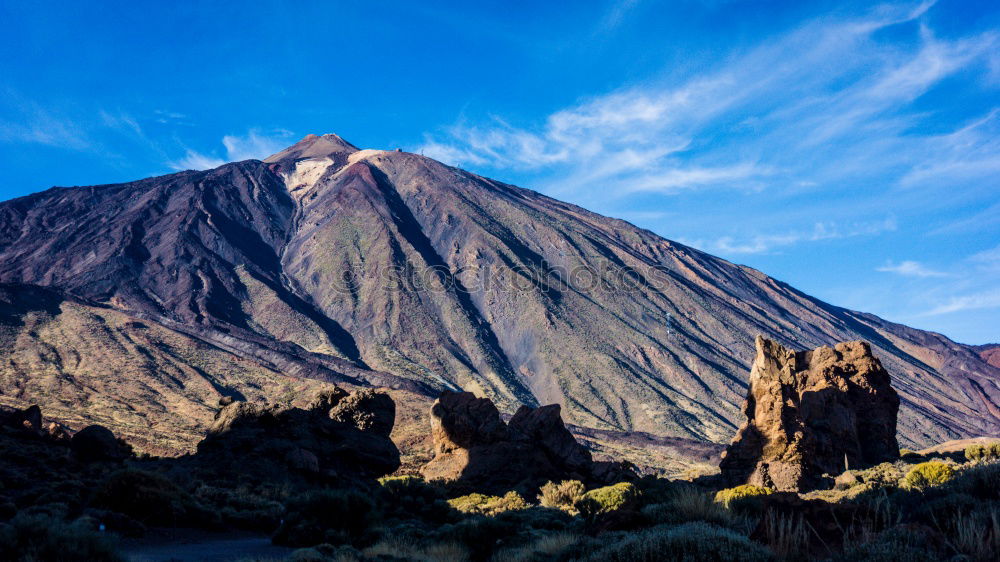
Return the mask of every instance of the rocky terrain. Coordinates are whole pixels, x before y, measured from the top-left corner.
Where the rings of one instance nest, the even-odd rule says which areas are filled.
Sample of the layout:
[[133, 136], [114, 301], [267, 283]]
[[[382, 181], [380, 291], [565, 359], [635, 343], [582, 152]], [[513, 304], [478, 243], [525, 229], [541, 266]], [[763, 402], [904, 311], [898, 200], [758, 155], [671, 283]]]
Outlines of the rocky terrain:
[[995, 434], [1000, 430], [1000, 371], [973, 349], [943, 337], [823, 303], [757, 271], [731, 263], [632, 226], [544, 196], [404, 152], [358, 149], [335, 135], [312, 136], [263, 161], [251, 160], [122, 184], [51, 189], [0, 205], [0, 402], [20, 407], [35, 403], [74, 428], [98, 422], [129, 438], [141, 450], [178, 453], [193, 450], [222, 396], [242, 397], [252, 402], [294, 400], [333, 383], [349, 388], [384, 387], [395, 393], [400, 420], [416, 419], [442, 390], [466, 390], [491, 399], [504, 414], [513, 414], [519, 407], [558, 404], [568, 424], [592, 435], [639, 435], [726, 444], [738, 428], [757, 333], [791, 348], [810, 348], [848, 340], [865, 339], [891, 376], [900, 397], [899, 442], [914, 449], [946, 440]]
[[[725, 487], [724, 474], [687, 481], [603, 470], [568, 433], [556, 407], [521, 408], [506, 424], [491, 401], [465, 393], [446, 393], [424, 417], [434, 429], [437, 456], [425, 466], [428, 478], [383, 475], [398, 466], [398, 452], [390, 439], [397, 406], [387, 393], [368, 389], [352, 392], [329, 386], [301, 408], [224, 398], [195, 454], [171, 458], [136, 456], [131, 446], [102, 426], [93, 425], [74, 433], [47, 419], [38, 405], [19, 410], [0, 407], [0, 559], [83, 561], [234, 559], [351, 562], [398, 560], [479, 562], [511, 560], [601, 561], [672, 560], [780, 561], [785, 560], [994, 560], [1000, 538], [996, 512], [1000, 499], [1000, 440], [951, 441], [923, 454], [903, 451], [902, 459], [849, 469], [808, 494], [751, 484]], [[750, 399], [780, 388], [794, 403], [798, 390], [840, 380], [839, 388], [826, 387], [825, 407], [847, 406], [840, 398], [860, 391], [887, 394], [886, 375], [860, 341], [795, 354], [765, 340], [752, 378]], [[794, 434], [798, 451], [823, 443], [844, 437], [845, 426], [786, 411], [768, 421], [776, 433]], [[771, 462], [772, 452], [760, 449], [746, 459]], [[749, 424], [765, 421], [756, 408], [747, 408]], [[841, 448], [850, 451], [866, 437], [855, 435]], [[747, 440], [743, 430], [730, 452]]]

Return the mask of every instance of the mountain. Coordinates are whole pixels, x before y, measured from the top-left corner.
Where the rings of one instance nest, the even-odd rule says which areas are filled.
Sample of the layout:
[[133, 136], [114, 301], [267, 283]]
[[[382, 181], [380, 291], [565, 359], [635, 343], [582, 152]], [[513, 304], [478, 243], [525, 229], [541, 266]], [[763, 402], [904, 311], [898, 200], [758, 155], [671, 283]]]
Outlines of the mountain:
[[359, 149], [335, 135], [311, 136], [271, 157], [114, 185], [52, 189], [0, 204], [0, 339], [0, 394], [10, 402], [42, 402], [46, 411], [83, 412], [104, 423], [146, 433], [149, 440], [188, 441], [187, 434], [205, 425], [219, 395], [267, 396], [321, 383], [388, 386], [411, 397], [431, 397], [444, 389], [468, 389], [488, 396], [508, 412], [520, 404], [561, 404], [568, 423], [585, 428], [726, 443], [737, 429], [757, 333], [799, 350], [856, 338], [868, 341], [891, 375], [902, 400], [899, 424], [900, 443], [912, 449], [951, 439], [1000, 433], [1000, 371], [972, 349], [946, 338], [824, 303], [764, 274], [665, 239], [630, 224], [406, 152]]

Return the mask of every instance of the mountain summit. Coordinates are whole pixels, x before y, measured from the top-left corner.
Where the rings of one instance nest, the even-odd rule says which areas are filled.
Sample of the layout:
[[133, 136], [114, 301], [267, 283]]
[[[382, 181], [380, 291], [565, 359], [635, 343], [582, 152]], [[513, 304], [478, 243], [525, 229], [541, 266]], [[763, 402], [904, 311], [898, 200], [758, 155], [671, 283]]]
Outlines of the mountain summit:
[[0, 393], [10, 402], [34, 402], [70, 420], [86, 417], [170, 449], [183, 448], [207, 424], [220, 395], [294, 398], [304, 387], [326, 381], [359, 386], [382, 385], [429, 398], [444, 390], [472, 390], [512, 412], [518, 405], [561, 404], [564, 418], [578, 426], [725, 442], [736, 432], [756, 335], [762, 334], [792, 349], [812, 348], [847, 340], [867, 340], [890, 374], [901, 398], [899, 438], [908, 447], [1000, 431], [1000, 370], [984, 361], [974, 350], [943, 337], [824, 303], [761, 273], [671, 241], [627, 223], [406, 152], [359, 149], [336, 135], [310, 136], [271, 157], [114, 185], [53, 189], [0, 204]]

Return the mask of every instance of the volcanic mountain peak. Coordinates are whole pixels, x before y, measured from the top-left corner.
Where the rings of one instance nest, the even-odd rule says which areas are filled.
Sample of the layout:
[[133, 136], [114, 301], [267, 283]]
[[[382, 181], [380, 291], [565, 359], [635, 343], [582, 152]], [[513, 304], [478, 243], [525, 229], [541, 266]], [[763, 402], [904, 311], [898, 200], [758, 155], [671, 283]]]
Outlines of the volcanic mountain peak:
[[332, 133], [321, 135], [309, 134], [297, 143], [263, 160], [267, 163], [279, 163], [290, 160], [294, 161], [313, 158], [332, 158], [337, 155], [348, 154], [358, 151], [358, 148], [337, 135]]
[[373, 151], [359, 149], [336, 134], [315, 135], [311, 133], [297, 143], [263, 160], [263, 162], [273, 165], [274, 169], [282, 178], [290, 194], [296, 199], [300, 199], [330, 171], [334, 173], [348, 164]]

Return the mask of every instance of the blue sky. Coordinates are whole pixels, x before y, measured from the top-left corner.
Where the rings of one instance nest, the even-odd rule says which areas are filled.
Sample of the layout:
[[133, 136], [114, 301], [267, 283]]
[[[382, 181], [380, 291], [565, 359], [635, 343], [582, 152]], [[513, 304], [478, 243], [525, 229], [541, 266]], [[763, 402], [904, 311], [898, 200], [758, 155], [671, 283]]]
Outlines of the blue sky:
[[0, 61], [0, 198], [7, 199], [50, 187], [117, 182], [269, 154], [309, 133], [335, 132], [361, 147], [401, 147], [585, 206], [768, 273], [822, 299], [973, 343], [1000, 342], [1000, 6], [995, 2], [950, 1], [897, 3], [680, 1], [663, 3], [628, 0], [618, 2], [543, 3], [527, 2], [103, 3], [100, 9], [77, 2], [0, 2], [0, 20], [5, 22]]

